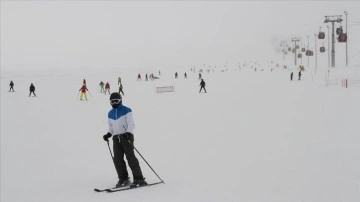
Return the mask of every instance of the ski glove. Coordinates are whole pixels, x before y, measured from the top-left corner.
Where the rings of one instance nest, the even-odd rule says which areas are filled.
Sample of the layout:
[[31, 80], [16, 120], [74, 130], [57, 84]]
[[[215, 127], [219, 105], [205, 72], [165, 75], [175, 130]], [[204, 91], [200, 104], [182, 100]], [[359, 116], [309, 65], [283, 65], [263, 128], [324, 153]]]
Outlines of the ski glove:
[[112, 134], [108, 132], [108, 133], [103, 136], [104, 141], [108, 141], [108, 139], [112, 137]]

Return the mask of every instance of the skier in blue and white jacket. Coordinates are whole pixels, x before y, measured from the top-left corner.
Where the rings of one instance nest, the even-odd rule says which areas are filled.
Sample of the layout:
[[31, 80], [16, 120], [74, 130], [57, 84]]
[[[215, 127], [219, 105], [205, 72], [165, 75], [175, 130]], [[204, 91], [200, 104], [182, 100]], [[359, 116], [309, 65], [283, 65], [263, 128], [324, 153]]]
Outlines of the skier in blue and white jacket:
[[133, 120], [132, 111], [129, 107], [122, 105], [122, 96], [117, 92], [115, 92], [110, 95], [110, 103], [113, 109], [110, 110], [108, 114], [108, 121], [109, 129], [107, 134], [102, 137], [106, 142], [111, 136], [113, 141], [114, 161], [119, 180], [115, 187], [120, 187], [125, 186], [130, 184], [129, 176], [124, 158], [124, 154], [125, 155], [130, 168], [131, 168], [133, 176], [133, 183], [129, 186], [133, 187], [147, 185], [144, 177], [143, 177], [139, 162], [135, 155], [134, 150], [134, 137], [133, 133], [134, 131], [135, 125]]

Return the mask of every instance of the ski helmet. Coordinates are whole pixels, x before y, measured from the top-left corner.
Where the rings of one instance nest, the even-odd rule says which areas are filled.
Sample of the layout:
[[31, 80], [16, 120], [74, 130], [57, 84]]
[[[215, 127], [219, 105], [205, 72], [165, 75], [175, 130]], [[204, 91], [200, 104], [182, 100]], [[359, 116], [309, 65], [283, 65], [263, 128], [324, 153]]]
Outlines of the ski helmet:
[[110, 96], [110, 104], [111, 104], [113, 108], [117, 108], [118, 106], [122, 104], [122, 99], [121, 95], [117, 92], [113, 92]]

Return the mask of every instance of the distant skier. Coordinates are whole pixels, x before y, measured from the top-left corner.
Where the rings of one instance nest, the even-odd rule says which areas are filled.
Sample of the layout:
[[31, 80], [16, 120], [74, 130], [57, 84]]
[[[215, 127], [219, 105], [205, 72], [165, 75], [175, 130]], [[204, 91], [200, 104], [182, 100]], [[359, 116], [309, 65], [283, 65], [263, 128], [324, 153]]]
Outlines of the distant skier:
[[99, 84], [100, 88], [100, 92], [103, 93], [105, 93], [104, 85], [105, 85], [103, 81], [102, 80]]
[[175, 79], [179, 78], [178, 77], [178, 73], [176, 71], [175, 75]]
[[118, 85], [122, 84], [121, 83], [121, 77], [119, 75], [118, 80]]
[[203, 78], [202, 77], [201, 73], [199, 73], [199, 79], [198, 77], [199, 80]]
[[301, 80], [301, 74], [302, 76], [301, 71], [299, 71], [298, 76], [298, 80]]
[[123, 86], [124, 85], [120, 84], [119, 89], [119, 93], [122, 93], [124, 97]]
[[108, 81], [105, 85], [105, 94], [108, 92], [110, 95], [110, 85]]
[[122, 98], [120, 94], [115, 92], [110, 95], [110, 103], [113, 109], [110, 110], [108, 114], [108, 122], [109, 128], [108, 133], [103, 136], [103, 139], [108, 142], [108, 139], [112, 137], [113, 143], [113, 149], [114, 155], [113, 159], [118, 176], [119, 180], [115, 187], [120, 187], [125, 186], [130, 184], [129, 173], [128, 174], [126, 163], [123, 156], [126, 156], [127, 162], [132, 171], [133, 179], [133, 183], [129, 186], [132, 187], [144, 186], [148, 184], [147, 183], [144, 178], [141, 170], [139, 162], [135, 155], [134, 150], [134, 134], [133, 136], [135, 126], [131, 109], [123, 105], [122, 104]]
[[204, 89], [205, 93], [207, 93], [205, 87], [205, 82], [202, 78], [200, 84], [201, 87], [199, 93], [201, 93], [201, 90]]
[[290, 76], [291, 82], [293, 79], [293, 72], [291, 72]]
[[87, 97], [86, 93], [88, 90], [85, 84], [84, 83], [80, 89], [79, 88], [80, 93], [81, 91], [80, 100], [84, 100], [83, 99], [84, 96], [87, 101]]
[[12, 92], [16, 92], [14, 90], [14, 85], [13, 81], [10, 81], [9, 87], [10, 85], [9, 93], [12, 89]]
[[184, 76], [184, 78], [187, 79], [187, 73], [185, 71]]
[[139, 81], [143, 80], [141, 78], [141, 74], [139, 73], [137, 77], [137, 81], [141, 80]]
[[35, 91], [35, 87], [32, 82], [29, 89], [30, 93], [29, 94], [29, 98], [30, 97], [32, 93], [35, 97], [36, 96]]

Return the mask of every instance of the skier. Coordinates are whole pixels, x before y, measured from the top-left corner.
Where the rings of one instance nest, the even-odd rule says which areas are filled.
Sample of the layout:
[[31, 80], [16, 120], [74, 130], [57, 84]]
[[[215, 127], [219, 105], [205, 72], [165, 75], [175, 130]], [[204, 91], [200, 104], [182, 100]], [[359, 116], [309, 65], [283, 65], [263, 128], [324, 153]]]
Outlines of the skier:
[[139, 81], [143, 80], [141, 78], [141, 74], [139, 73], [137, 77], [137, 81], [141, 80]]
[[202, 77], [201, 73], [199, 73], [199, 79], [198, 77], [199, 81]]
[[108, 81], [105, 85], [105, 95], [107, 91], [108, 92], [109, 92], [110, 95], [110, 85]]
[[298, 76], [298, 80], [301, 80], [301, 74], [302, 76], [301, 71], [299, 71]]
[[100, 87], [100, 91], [101, 93], [105, 93], [104, 84], [102, 80], [99, 85]]
[[290, 76], [291, 82], [293, 79], [293, 72], [291, 72]]
[[175, 79], [179, 78], [178, 77], [178, 73], [176, 71], [175, 75]]
[[87, 98], [86, 91], [88, 91], [88, 90], [85, 84], [83, 84], [81, 88], [78, 90], [81, 91], [80, 100], [84, 100], [83, 99], [84, 96], [87, 101]]
[[121, 83], [121, 77], [119, 75], [118, 80], [118, 85], [122, 84]]
[[30, 91], [29, 96], [30, 97], [33, 92], [34, 97], [35, 95], [36, 97], [35, 90], [35, 85], [34, 87], [33, 83], [31, 83], [29, 90]]
[[205, 82], [202, 78], [200, 84], [201, 87], [199, 93], [201, 93], [201, 90], [204, 89], [205, 93], [207, 93], [205, 87]]
[[184, 78], [187, 79], [187, 73], [185, 71], [184, 76]]
[[108, 122], [109, 128], [108, 133], [103, 136], [103, 138], [106, 142], [111, 136], [113, 141], [114, 161], [115, 166], [118, 176], [119, 180], [115, 187], [120, 187], [125, 186], [130, 184], [129, 176], [124, 158], [125, 153], [128, 164], [131, 169], [133, 177], [133, 183], [129, 186], [134, 187], [148, 185], [144, 177], [143, 177], [139, 162], [135, 155], [134, 150], [134, 136], [133, 134], [135, 125], [133, 120], [132, 111], [131, 109], [123, 105], [122, 104], [122, 98], [120, 94], [115, 92], [110, 95], [110, 103], [113, 109], [110, 110], [108, 114]]
[[124, 97], [123, 86], [124, 85], [120, 84], [119, 89], [119, 93], [122, 93]]
[[10, 81], [9, 87], [10, 86], [9, 92], [12, 90], [14, 93], [14, 87], [13, 89], [14, 85], [13, 81]]

